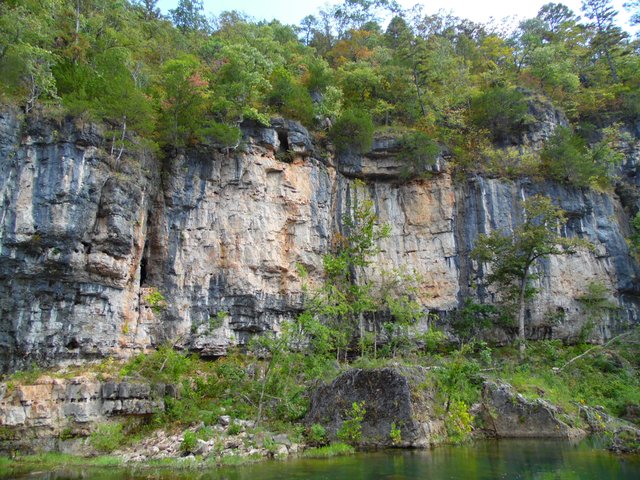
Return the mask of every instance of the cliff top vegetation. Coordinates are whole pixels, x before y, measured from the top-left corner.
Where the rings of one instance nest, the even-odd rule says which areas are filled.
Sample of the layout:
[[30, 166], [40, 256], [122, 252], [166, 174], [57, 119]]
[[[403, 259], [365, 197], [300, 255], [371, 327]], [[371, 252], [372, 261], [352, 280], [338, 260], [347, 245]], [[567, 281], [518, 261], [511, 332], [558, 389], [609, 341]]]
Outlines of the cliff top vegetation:
[[[535, 17], [521, 22], [515, 30], [507, 32], [492, 24], [485, 25], [444, 14], [427, 14], [419, 8], [403, 9], [393, 0], [349, 0], [304, 18], [299, 26], [252, 20], [232, 10], [210, 19], [204, 16], [201, 2], [181, 0], [168, 16], [161, 15], [154, 0], [6, 0], [0, 6], [0, 99], [30, 112], [43, 109], [50, 115], [70, 114], [110, 125], [115, 151], [130, 147], [129, 132], [134, 131], [154, 145], [171, 150], [203, 142], [232, 148], [238, 144], [240, 123], [250, 119], [267, 125], [271, 116], [280, 115], [298, 120], [317, 132], [327, 128], [326, 118], [342, 127], [328, 131], [339, 149], [345, 147], [340, 131], [349, 131], [361, 150], [366, 148], [374, 127], [427, 135], [451, 153], [459, 172], [477, 171], [479, 159], [495, 165], [489, 146], [513, 146], [534, 120], [532, 99], [545, 97], [568, 116], [567, 130], [554, 136], [543, 156], [547, 162], [562, 156], [562, 165], [539, 170], [562, 181], [601, 185], [613, 157], [607, 148], [615, 147], [621, 135], [605, 137], [600, 132], [603, 127], [636, 125], [640, 111], [640, 42], [618, 26], [611, 0], [585, 0], [581, 12], [574, 12], [560, 3], [547, 3]], [[627, 4], [637, 22], [637, 1]], [[496, 174], [508, 174], [503, 167], [494, 168]], [[509, 158], [501, 158], [497, 164], [509, 164]], [[566, 170], [585, 172], [567, 176]]]

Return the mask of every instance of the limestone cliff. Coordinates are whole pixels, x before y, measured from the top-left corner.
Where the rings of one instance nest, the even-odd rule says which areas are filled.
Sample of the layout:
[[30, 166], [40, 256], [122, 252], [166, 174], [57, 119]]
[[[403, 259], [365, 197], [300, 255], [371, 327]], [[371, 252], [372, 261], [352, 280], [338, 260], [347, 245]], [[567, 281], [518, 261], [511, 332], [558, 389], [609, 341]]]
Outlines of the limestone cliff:
[[[335, 156], [317, 146], [299, 123], [276, 119], [270, 128], [245, 124], [243, 145], [237, 151], [224, 152], [211, 147], [194, 147], [160, 160], [140, 147], [116, 161], [99, 126], [68, 120], [21, 119], [9, 110], [0, 115], [0, 365], [4, 372], [36, 362], [45, 364], [74, 362], [111, 355], [124, 356], [168, 342], [211, 356], [223, 355], [227, 348], [295, 316], [303, 306], [302, 287], [297, 268], [300, 263], [309, 271], [311, 284], [321, 280], [323, 254], [328, 253], [335, 235], [342, 230], [341, 217], [361, 195], [370, 196], [381, 221], [392, 228], [369, 275], [377, 276], [382, 268], [404, 267], [421, 275], [420, 302], [446, 325], [447, 317], [469, 295], [491, 296], [477, 289], [479, 273], [467, 256], [478, 234], [497, 228], [513, 226], [521, 218], [515, 200], [538, 193], [550, 196], [567, 211], [570, 219], [565, 234], [587, 238], [595, 245], [594, 251], [544, 261], [540, 275], [541, 295], [528, 313], [530, 337], [576, 339], [588, 320], [578, 299], [592, 280], [610, 287], [619, 311], [599, 318], [590, 334], [593, 341], [607, 338], [638, 318], [639, 268], [627, 249], [628, 214], [616, 195], [523, 180], [513, 182], [481, 177], [453, 181], [442, 158], [428, 177], [404, 181], [392, 139], [379, 139], [369, 154]], [[527, 132], [533, 144], [553, 129], [546, 123], [537, 132]], [[631, 175], [636, 163], [631, 154], [625, 171]], [[353, 188], [356, 178], [366, 181], [366, 190]], [[499, 331], [495, 338], [507, 340]]]

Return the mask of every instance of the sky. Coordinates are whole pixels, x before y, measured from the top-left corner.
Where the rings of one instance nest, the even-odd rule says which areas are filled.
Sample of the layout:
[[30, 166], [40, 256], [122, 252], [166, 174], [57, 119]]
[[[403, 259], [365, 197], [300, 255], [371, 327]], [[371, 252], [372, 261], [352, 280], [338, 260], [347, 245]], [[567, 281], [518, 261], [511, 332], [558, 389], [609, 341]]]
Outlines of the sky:
[[[581, 0], [429, 0], [420, 2], [415, 0], [398, 0], [405, 7], [410, 7], [418, 3], [424, 4], [424, 13], [431, 14], [441, 10], [450, 11], [456, 16], [479, 22], [486, 22], [492, 17], [499, 20], [508, 17], [516, 17], [521, 19], [534, 17], [542, 5], [550, 2], [563, 3], [575, 12], [580, 13]], [[257, 20], [270, 20], [275, 18], [286, 24], [293, 24], [298, 25], [301, 19], [310, 14], [316, 14], [320, 7], [326, 4], [343, 3], [338, 0], [299, 0], [295, 1], [287, 0], [203, 0], [206, 14], [217, 14], [223, 11], [236, 10], [247, 14]], [[622, 6], [625, 0], [614, 0], [613, 4], [619, 12], [618, 19], [627, 31], [631, 31], [626, 24], [629, 16]], [[159, 0], [158, 4], [165, 13], [177, 4], [179, 0]]]

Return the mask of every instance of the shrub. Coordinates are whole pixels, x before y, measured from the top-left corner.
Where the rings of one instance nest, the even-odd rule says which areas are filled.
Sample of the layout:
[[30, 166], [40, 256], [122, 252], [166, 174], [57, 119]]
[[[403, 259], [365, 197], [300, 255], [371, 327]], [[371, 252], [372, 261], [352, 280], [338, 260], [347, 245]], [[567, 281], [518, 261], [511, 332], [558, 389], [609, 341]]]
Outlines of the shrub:
[[145, 302], [149, 305], [155, 314], [161, 313], [167, 306], [166, 298], [163, 295], [158, 289], [154, 287], [151, 290], [149, 294], [144, 298]]
[[362, 422], [366, 413], [365, 402], [361, 401], [362, 402], [353, 402], [351, 408], [347, 413], [347, 418], [338, 430], [337, 435], [340, 440], [346, 443], [353, 445], [360, 443], [362, 439]]
[[227, 431], [228, 435], [235, 435], [239, 434], [242, 430], [242, 427], [234, 421], [232, 420], [229, 426]]
[[492, 87], [473, 99], [471, 103], [471, 121], [476, 127], [486, 129], [491, 133], [493, 141], [501, 143], [510, 141], [513, 136], [520, 134], [531, 120], [528, 110], [528, 104], [525, 94], [513, 87]]
[[402, 173], [404, 177], [418, 176], [429, 172], [434, 165], [440, 153], [440, 147], [431, 137], [420, 131], [416, 131], [405, 134], [399, 140], [400, 150], [398, 157], [404, 164]]
[[373, 142], [374, 125], [370, 114], [362, 110], [354, 109], [350, 109], [343, 112], [329, 131], [329, 135], [339, 153], [351, 150], [360, 153], [370, 150]]
[[312, 444], [319, 445], [326, 443], [326, 429], [322, 425], [318, 424], [313, 424], [307, 432], [307, 437], [308, 441]]
[[391, 425], [390, 438], [393, 444], [397, 446], [401, 444], [402, 440], [401, 435], [401, 429], [397, 426], [395, 422], [394, 421]]
[[310, 124], [313, 118], [313, 103], [310, 95], [305, 87], [298, 83], [286, 69], [280, 67], [275, 70], [271, 77], [272, 90], [269, 96], [268, 103], [275, 108], [285, 116], [291, 118], [298, 120], [306, 124]]
[[547, 175], [553, 179], [579, 187], [588, 186], [591, 178], [599, 173], [597, 165], [592, 162], [586, 144], [583, 139], [573, 133], [568, 127], [558, 127], [545, 145], [541, 153], [542, 169]]
[[180, 445], [180, 450], [186, 454], [194, 452], [197, 446], [197, 437], [195, 433], [191, 431], [184, 431], [183, 439]]
[[125, 435], [123, 431], [123, 425], [119, 423], [104, 423], [98, 425], [96, 429], [91, 434], [89, 438], [89, 444], [99, 452], [108, 453], [112, 452], [122, 445], [125, 439]]
[[204, 134], [210, 137], [223, 148], [231, 148], [237, 145], [241, 137], [241, 131], [237, 126], [225, 124], [225, 123], [212, 122], [205, 130]]
[[445, 419], [445, 426], [447, 430], [449, 441], [453, 443], [461, 443], [468, 440], [471, 434], [474, 417], [469, 413], [467, 404], [462, 401], [456, 401], [452, 403]]

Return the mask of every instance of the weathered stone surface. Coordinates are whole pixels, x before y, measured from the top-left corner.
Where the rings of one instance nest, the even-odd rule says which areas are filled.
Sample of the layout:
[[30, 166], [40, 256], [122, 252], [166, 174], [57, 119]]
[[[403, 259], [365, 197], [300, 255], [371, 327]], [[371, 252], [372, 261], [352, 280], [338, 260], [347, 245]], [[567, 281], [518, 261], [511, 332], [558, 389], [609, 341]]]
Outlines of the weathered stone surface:
[[61, 124], [43, 120], [30, 120], [22, 130], [15, 117], [8, 113], [0, 121], [0, 369], [5, 370], [34, 363], [51, 363], [123, 353], [123, 347], [136, 343], [135, 348], [143, 348], [151, 343], [148, 332], [137, 324], [139, 278], [150, 192], [155, 188], [157, 171], [154, 159], [144, 155], [125, 155], [118, 164], [108, 153], [99, 129], [94, 125], [84, 125], [66, 121]]
[[163, 397], [153, 394], [150, 384], [123, 382], [108, 382], [102, 383], [92, 378], [78, 377], [67, 380], [42, 377], [31, 385], [18, 385], [9, 389], [6, 384], [0, 384], [0, 427], [11, 427], [5, 432], [11, 436], [0, 443], [0, 453], [18, 448], [22, 451], [64, 449], [60, 437], [62, 433], [80, 437], [88, 435], [96, 424], [104, 422], [115, 416], [144, 416], [164, 409]]
[[348, 413], [354, 402], [363, 402], [366, 413], [362, 422], [362, 444], [370, 446], [394, 446], [390, 435], [393, 423], [401, 432], [401, 445], [407, 447], [423, 447], [442, 441], [445, 434], [444, 423], [433, 414], [433, 401], [425, 391], [419, 391], [418, 384], [424, 381], [425, 373], [419, 369], [396, 369], [386, 368], [375, 370], [350, 370], [336, 379], [331, 384], [320, 386], [312, 394], [309, 412], [305, 420], [308, 425], [319, 424], [325, 427], [329, 439], [335, 440], [339, 429], [349, 417]]
[[[570, 341], [585, 335], [588, 318], [579, 299], [591, 281], [600, 282], [611, 289], [611, 301], [622, 308], [598, 319], [588, 338], [596, 342], [611, 337], [630, 323], [638, 322], [639, 269], [627, 246], [628, 215], [634, 213], [633, 199], [622, 205], [615, 195], [565, 187], [552, 183], [512, 182], [478, 177], [455, 183], [440, 162], [429, 179], [401, 180], [403, 165], [397, 160], [397, 142], [391, 137], [377, 138], [373, 151], [363, 156], [332, 157], [328, 152], [318, 152], [306, 130], [299, 123], [276, 118], [269, 127], [246, 123], [242, 148], [226, 153], [211, 148], [189, 149], [161, 162], [144, 152], [123, 156], [119, 163], [110, 155], [109, 145], [96, 125], [28, 119], [25, 126], [11, 110], [0, 114], [0, 367], [5, 372], [35, 363], [62, 364], [112, 355], [122, 358], [166, 342], [212, 357], [224, 355], [229, 346], [246, 343], [252, 335], [278, 328], [283, 321], [296, 317], [302, 307], [303, 289], [297, 265], [306, 267], [311, 288], [322, 280], [323, 258], [339, 234], [346, 234], [341, 219], [357, 202], [370, 198], [382, 224], [389, 224], [391, 235], [380, 243], [381, 250], [366, 276], [375, 280], [383, 269], [403, 268], [420, 276], [419, 300], [427, 311], [442, 314], [442, 324], [468, 295], [491, 301], [496, 293], [477, 288], [484, 273], [467, 256], [477, 236], [496, 228], [510, 229], [522, 219], [516, 201], [538, 193], [552, 197], [570, 215], [565, 234], [590, 239], [595, 250], [540, 263], [537, 300], [527, 311], [527, 335], [531, 338], [558, 338]], [[534, 145], [564, 121], [557, 113], [540, 106], [538, 131], [526, 141]], [[632, 147], [625, 168], [631, 183], [638, 149]], [[512, 331], [491, 332], [496, 341], [510, 342]], [[354, 188], [355, 179], [365, 179], [365, 188]]]
[[477, 289], [471, 285], [478, 285], [484, 274], [470, 259], [468, 254], [479, 234], [498, 229], [508, 232], [522, 220], [522, 213], [517, 207], [519, 200], [538, 194], [550, 197], [567, 212], [568, 222], [561, 234], [586, 239], [593, 245], [593, 251], [584, 249], [573, 255], [552, 257], [539, 263], [536, 272], [539, 278], [534, 284], [539, 290], [536, 301], [527, 306], [527, 336], [534, 339], [559, 338], [574, 341], [588, 329], [589, 316], [579, 298], [585, 294], [590, 282], [601, 283], [612, 292], [611, 302], [620, 306], [619, 311], [603, 312], [592, 331], [586, 332], [591, 341], [600, 341], [609, 338], [629, 325], [638, 322], [640, 269], [630, 253], [626, 240], [628, 233], [628, 219], [620, 204], [614, 196], [590, 190], [567, 188], [551, 182], [535, 183], [525, 180], [510, 182], [475, 177], [456, 192], [456, 239], [460, 292], [462, 297], [477, 295], [487, 301], [496, 301], [496, 292]]
[[586, 435], [585, 431], [571, 426], [569, 417], [561, 413], [557, 407], [542, 399], [528, 400], [514, 391], [510, 385], [502, 383], [486, 382], [482, 391], [483, 400], [481, 413], [485, 429], [497, 438], [574, 438]]

